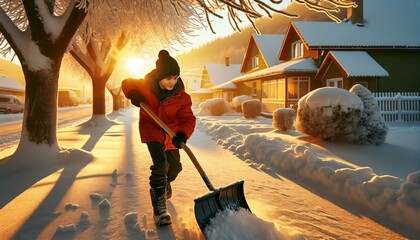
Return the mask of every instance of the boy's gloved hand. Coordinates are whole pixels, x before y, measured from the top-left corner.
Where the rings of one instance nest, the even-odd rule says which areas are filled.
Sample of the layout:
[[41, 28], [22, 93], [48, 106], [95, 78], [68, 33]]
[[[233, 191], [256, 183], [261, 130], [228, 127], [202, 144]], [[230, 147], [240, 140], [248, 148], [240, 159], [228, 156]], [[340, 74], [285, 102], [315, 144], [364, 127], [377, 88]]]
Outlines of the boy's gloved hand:
[[180, 132], [176, 133], [176, 136], [172, 138], [172, 143], [175, 147], [180, 148], [182, 148], [181, 145], [183, 143], [185, 144], [187, 140], [186, 134], [183, 132]]
[[127, 97], [130, 99], [132, 104], [138, 107], [140, 107], [140, 101], [141, 103], [144, 99], [139, 92], [135, 90], [132, 90], [127, 93]]

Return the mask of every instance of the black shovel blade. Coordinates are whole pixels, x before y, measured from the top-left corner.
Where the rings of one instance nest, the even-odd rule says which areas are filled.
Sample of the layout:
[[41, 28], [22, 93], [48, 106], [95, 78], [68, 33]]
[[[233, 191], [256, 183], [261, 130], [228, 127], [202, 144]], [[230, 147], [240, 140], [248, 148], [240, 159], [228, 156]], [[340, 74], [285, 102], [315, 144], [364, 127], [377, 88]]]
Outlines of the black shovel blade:
[[195, 216], [198, 224], [202, 232], [204, 233], [204, 230], [208, 223], [209, 223], [210, 219], [214, 217], [218, 211], [222, 210], [219, 200], [219, 190], [215, 190], [213, 191], [208, 193], [200, 197], [195, 199], [195, 207], [194, 205]]
[[220, 205], [223, 210], [227, 209], [231, 209], [236, 211], [240, 209], [241, 208], [243, 208], [251, 212], [244, 195], [244, 185], [243, 187], [244, 181], [242, 180], [237, 182], [236, 182], [229, 185], [225, 187], [220, 188], [219, 191], [219, 199]]
[[206, 227], [209, 223], [211, 218], [215, 217], [217, 212], [222, 211], [226, 209], [238, 210], [242, 208], [250, 210], [245, 198], [243, 188], [244, 181], [239, 181], [218, 189], [208, 193], [196, 199], [195, 200], [195, 205], [194, 209], [197, 222], [203, 234]]

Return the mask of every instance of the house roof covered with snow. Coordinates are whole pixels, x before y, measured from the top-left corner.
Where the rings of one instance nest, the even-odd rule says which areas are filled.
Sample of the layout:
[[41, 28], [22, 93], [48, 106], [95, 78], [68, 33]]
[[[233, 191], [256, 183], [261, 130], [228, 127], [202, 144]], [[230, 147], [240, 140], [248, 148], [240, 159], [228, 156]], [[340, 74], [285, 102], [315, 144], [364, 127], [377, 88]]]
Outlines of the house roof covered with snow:
[[226, 89], [237, 89], [237, 86], [231, 81], [224, 83], [217, 86], [212, 87], [211, 90]]
[[227, 82], [234, 78], [235, 78], [241, 75], [241, 74], [240, 70], [241, 66], [240, 64], [229, 64], [228, 66], [225, 64], [219, 64], [209, 63], [204, 65], [206, 69], [213, 86], [216, 86]]
[[363, 26], [359, 26], [348, 21], [344, 21], [340, 23], [330, 22], [301, 22], [297, 21], [292, 23], [303, 40], [308, 45], [310, 49], [326, 47], [354, 47], [399, 48], [420, 48], [420, 1], [416, 0], [364, 0], [363, 11], [364, 19]]
[[267, 68], [248, 74], [238, 77], [232, 80], [232, 82], [238, 82], [258, 78], [276, 75], [286, 73], [292, 73], [296, 72], [298, 73], [307, 72], [314, 73], [318, 71], [315, 61], [311, 58], [306, 58], [302, 59], [299, 59], [286, 62]]
[[262, 35], [253, 34], [252, 36], [254, 39], [259, 50], [263, 56], [264, 59], [269, 67], [270, 67], [278, 64], [282, 62], [278, 59], [278, 54], [280, 50], [280, 48], [284, 39], [284, 35], [282, 34], [260, 34]]
[[[388, 72], [365, 51], [330, 51], [326, 58], [331, 58], [340, 65], [343, 70], [347, 75], [347, 77], [387, 77], [389, 76]], [[325, 61], [321, 67], [322, 69], [324, 64], [328, 64], [330, 61]]]
[[192, 94], [211, 94], [211, 90], [206, 88], [202, 88], [189, 92], [190, 96]]
[[25, 89], [25, 87], [20, 83], [13, 79], [9, 77], [4, 76], [0, 76], [0, 89], [5, 89], [19, 91], [24, 91]]
[[[188, 88], [192, 91], [199, 89], [201, 84], [201, 79], [199, 78], [187, 77], [186, 82], [188, 86]], [[184, 78], [183, 81], [185, 81]]]

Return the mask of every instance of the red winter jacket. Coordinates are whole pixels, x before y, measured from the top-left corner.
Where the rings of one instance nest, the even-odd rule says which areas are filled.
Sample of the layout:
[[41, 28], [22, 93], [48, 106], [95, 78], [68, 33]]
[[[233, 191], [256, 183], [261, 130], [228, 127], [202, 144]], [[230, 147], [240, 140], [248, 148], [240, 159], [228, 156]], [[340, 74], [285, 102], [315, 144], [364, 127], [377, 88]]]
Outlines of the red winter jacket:
[[[125, 79], [122, 83], [122, 90], [126, 97], [130, 91], [135, 90], [139, 92], [144, 99], [144, 103], [175, 133], [184, 132], [188, 139], [192, 134], [195, 128], [196, 118], [191, 109], [192, 103], [190, 95], [186, 93], [181, 79], [179, 79], [173, 90], [168, 91], [164, 94], [160, 94], [158, 83], [155, 79], [155, 69], [143, 79]], [[177, 148], [172, 143], [171, 137], [142, 109], [140, 109], [140, 113], [139, 128], [141, 140], [143, 143], [151, 141], [157, 141], [163, 143], [166, 150]]]

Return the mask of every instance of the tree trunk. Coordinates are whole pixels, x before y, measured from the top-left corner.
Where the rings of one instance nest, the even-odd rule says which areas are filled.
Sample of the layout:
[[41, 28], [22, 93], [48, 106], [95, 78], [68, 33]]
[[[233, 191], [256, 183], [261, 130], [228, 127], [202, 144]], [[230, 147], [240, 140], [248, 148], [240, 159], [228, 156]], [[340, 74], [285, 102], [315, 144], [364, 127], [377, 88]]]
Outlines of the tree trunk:
[[97, 78], [92, 78], [92, 90], [93, 97], [92, 108], [93, 110], [92, 114], [95, 115], [105, 115], [106, 113], [105, 89], [106, 81], [108, 79]]
[[113, 100], [113, 111], [116, 111], [120, 109], [120, 99], [119, 95], [116, 95], [111, 93]]
[[25, 106], [25, 111], [21, 137], [38, 144], [43, 143], [47, 144], [51, 146], [57, 144], [57, 97], [58, 87], [59, 69], [60, 63], [52, 63], [49, 69], [44, 69], [36, 71], [29, 71], [24, 64], [23, 69], [25, 75], [26, 83]]

